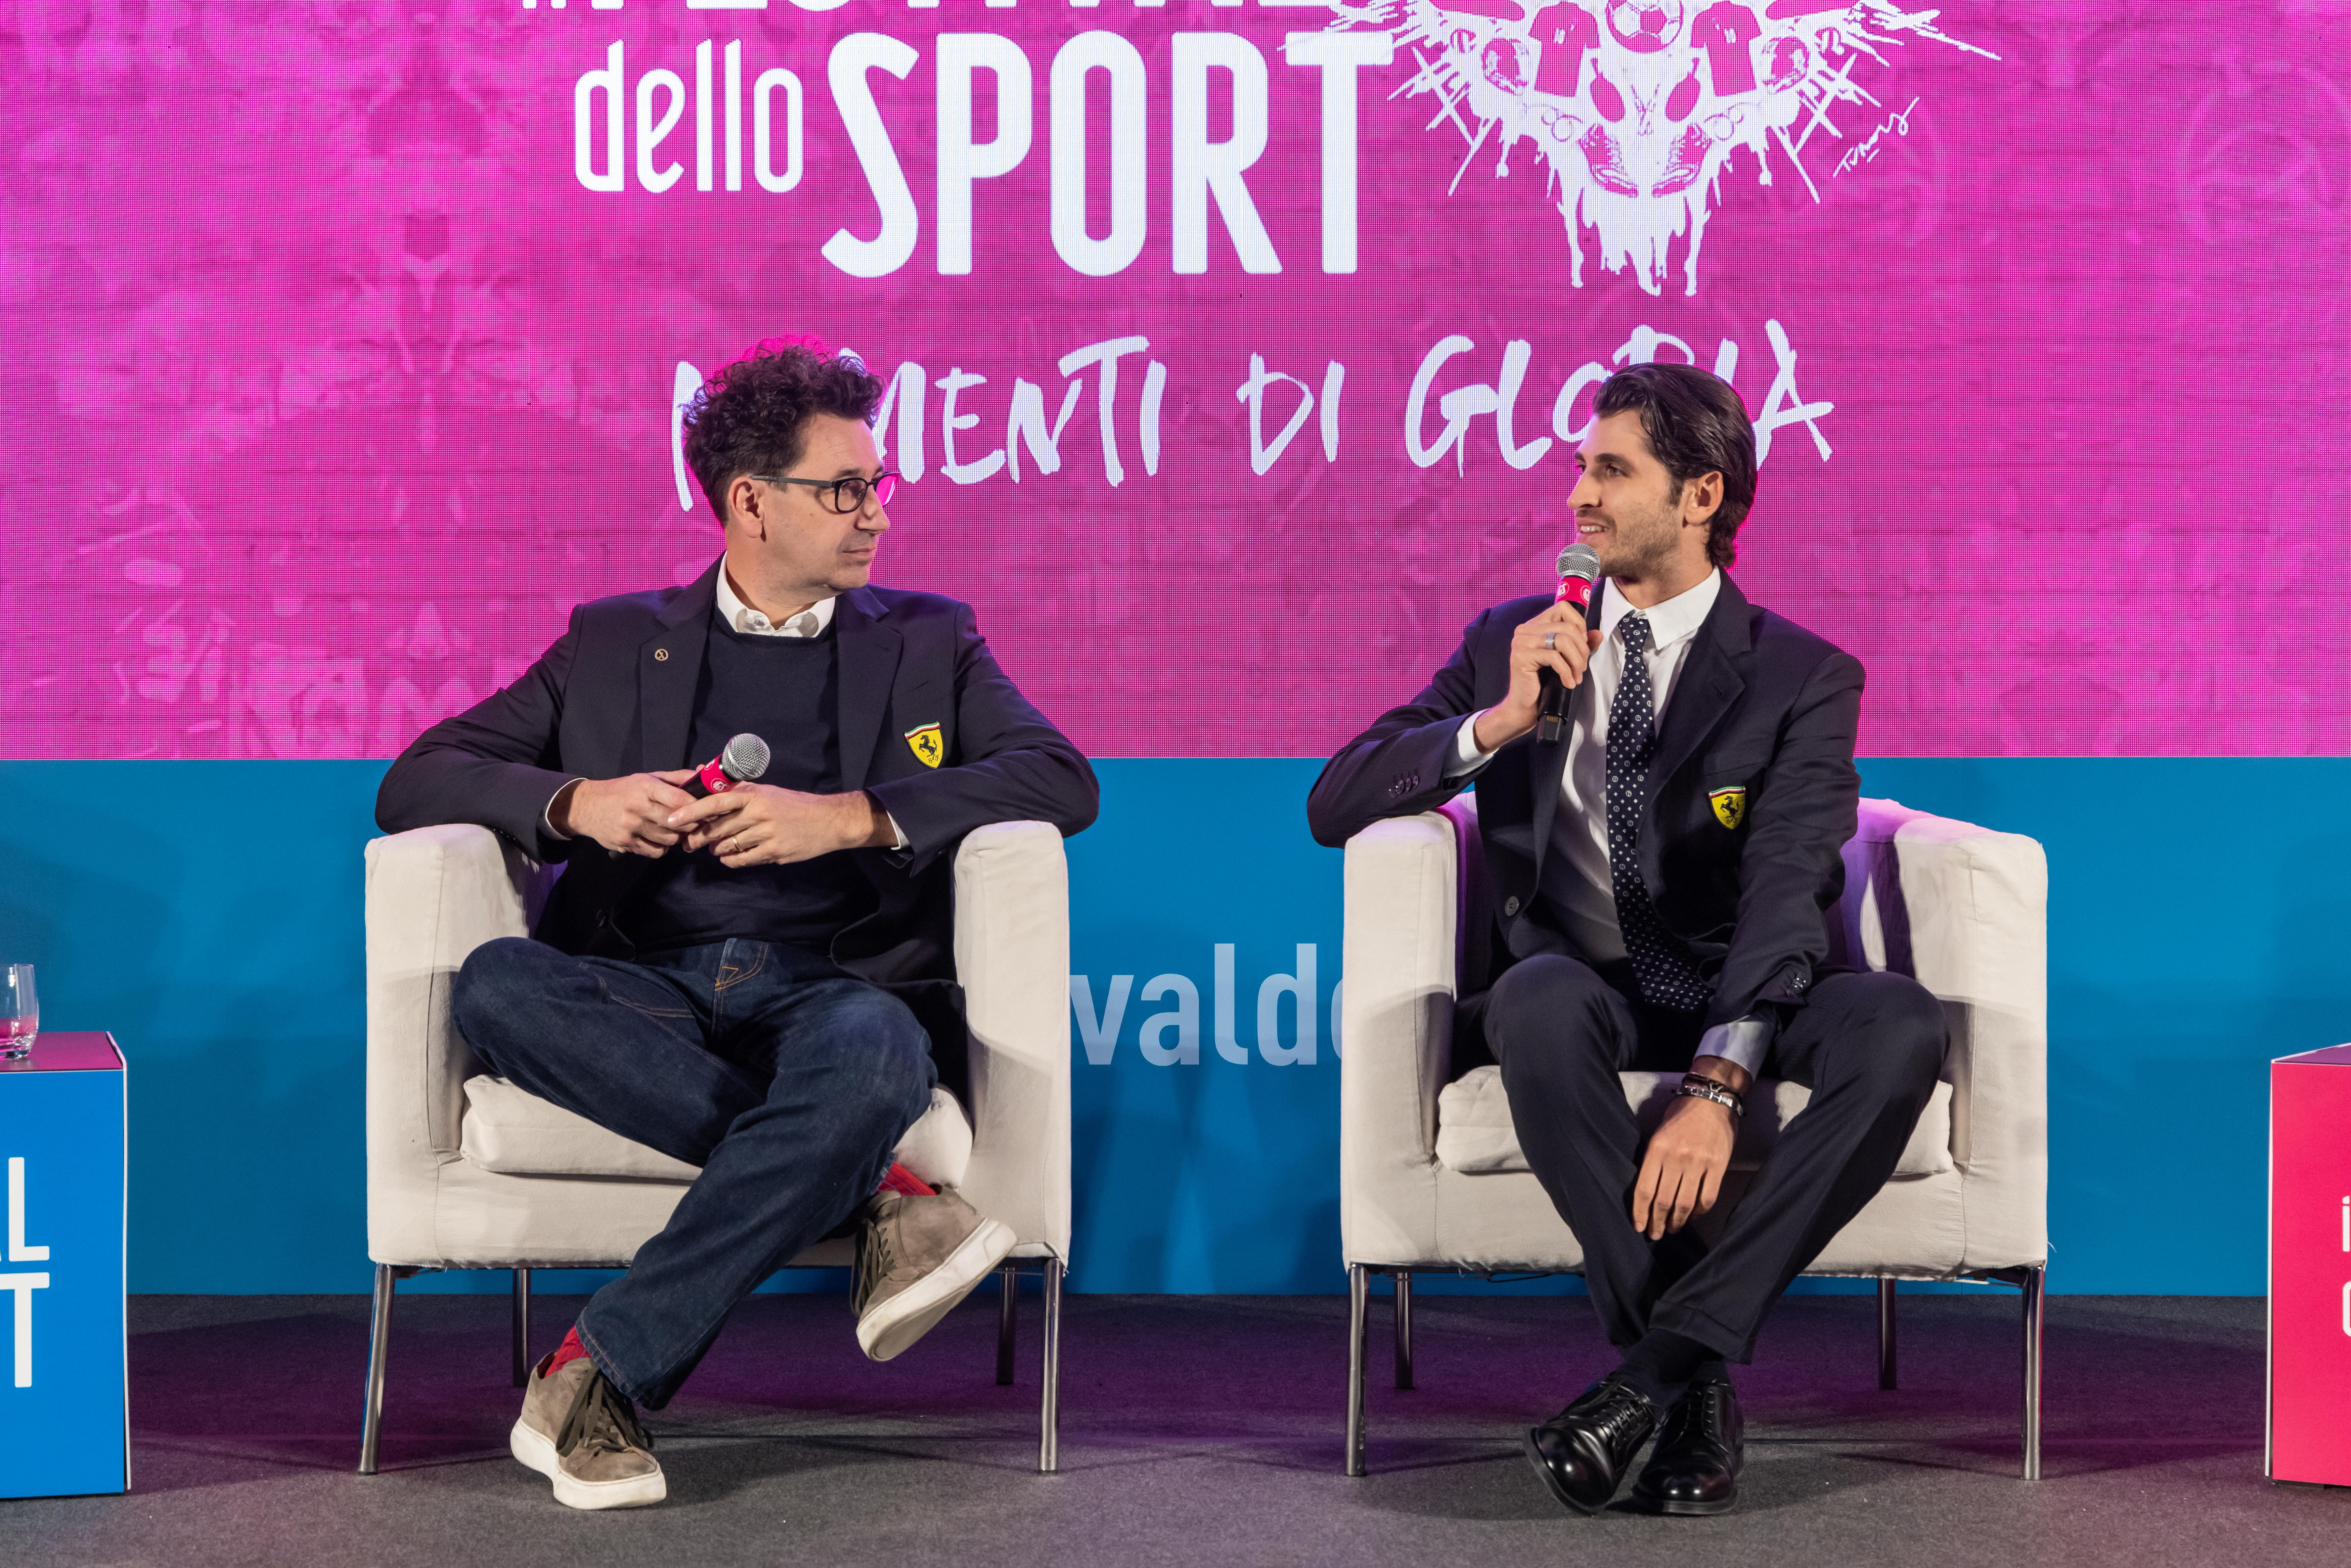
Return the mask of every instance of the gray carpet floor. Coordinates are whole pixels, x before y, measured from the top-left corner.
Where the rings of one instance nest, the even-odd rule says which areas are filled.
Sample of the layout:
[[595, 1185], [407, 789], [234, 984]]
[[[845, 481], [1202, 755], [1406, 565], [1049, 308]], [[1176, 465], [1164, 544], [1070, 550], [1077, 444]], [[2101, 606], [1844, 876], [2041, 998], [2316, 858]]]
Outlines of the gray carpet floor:
[[[1905, 1297], [1901, 1389], [1876, 1389], [1869, 1298], [1799, 1297], [1783, 1303], [1741, 1385], [1751, 1429], [1741, 1508], [1711, 1521], [1565, 1514], [1524, 1466], [1519, 1435], [1607, 1364], [1584, 1301], [1484, 1295], [1419, 1298], [1416, 1391], [1373, 1383], [1369, 1478], [1342, 1476], [1345, 1303], [1322, 1298], [1071, 1298], [1065, 1332], [1061, 1474], [1035, 1474], [1036, 1301], [1023, 1301], [1022, 1364], [1013, 1388], [993, 1384], [994, 1300], [985, 1288], [911, 1353], [885, 1366], [861, 1358], [841, 1299], [768, 1296], [747, 1302], [681, 1397], [651, 1419], [671, 1485], [665, 1506], [592, 1516], [565, 1511], [504, 1448], [513, 1412], [502, 1298], [416, 1295], [400, 1303], [381, 1475], [354, 1475], [367, 1303], [351, 1298], [139, 1298], [131, 1314], [135, 1490], [128, 1497], [0, 1501], [0, 1564], [335, 1564], [1110, 1563], [1886, 1563], [2330, 1564], [2351, 1563], [2351, 1490], [2273, 1487], [2262, 1479], [2262, 1303], [2244, 1299], [2053, 1298], [2048, 1324], [2046, 1480], [2018, 1479], [2015, 1297]], [[541, 1298], [538, 1348], [552, 1344], [578, 1301]]]

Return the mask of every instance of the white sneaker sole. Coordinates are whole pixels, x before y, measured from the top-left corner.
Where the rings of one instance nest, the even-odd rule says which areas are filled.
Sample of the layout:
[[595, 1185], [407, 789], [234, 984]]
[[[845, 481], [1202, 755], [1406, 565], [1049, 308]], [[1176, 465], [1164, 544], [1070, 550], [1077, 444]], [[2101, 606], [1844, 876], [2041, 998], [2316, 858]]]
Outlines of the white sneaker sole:
[[860, 1345], [871, 1359], [886, 1363], [912, 1346], [998, 1265], [1017, 1243], [1014, 1232], [1001, 1222], [986, 1218], [935, 1270], [860, 1318], [856, 1333]]
[[643, 1506], [662, 1501], [666, 1496], [665, 1479], [658, 1465], [649, 1475], [606, 1482], [584, 1482], [564, 1472], [552, 1442], [519, 1418], [511, 1430], [509, 1445], [513, 1457], [527, 1467], [550, 1479], [556, 1501], [570, 1508], [590, 1511]]

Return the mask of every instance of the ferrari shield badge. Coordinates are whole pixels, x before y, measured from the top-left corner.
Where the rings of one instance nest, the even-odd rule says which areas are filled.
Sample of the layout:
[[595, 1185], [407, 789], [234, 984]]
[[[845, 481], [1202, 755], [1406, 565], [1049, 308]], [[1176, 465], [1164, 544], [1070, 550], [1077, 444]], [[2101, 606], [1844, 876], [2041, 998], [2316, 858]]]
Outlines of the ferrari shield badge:
[[904, 737], [916, 758], [926, 767], [934, 768], [939, 767], [943, 759], [944, 750], [941, 724], [932, 723], [905, 732]]
[[1735, 786], [1709, 791], [1709, 798], [1715, 816], [1726, 829], [1737, 830], [1743, 821], [1747, 802], [1747, 791], [1744, 786]]

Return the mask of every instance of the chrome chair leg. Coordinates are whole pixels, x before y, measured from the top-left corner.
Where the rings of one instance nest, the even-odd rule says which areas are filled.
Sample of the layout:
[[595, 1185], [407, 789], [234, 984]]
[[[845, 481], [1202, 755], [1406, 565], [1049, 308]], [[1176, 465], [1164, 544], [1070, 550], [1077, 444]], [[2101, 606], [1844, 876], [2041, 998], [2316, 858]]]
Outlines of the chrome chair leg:
[[520, 1388], [527, 1386], [532, 1364], [530, 1353], [531, 1269], [518, 1266], [512, 1270], [511, 1333], [512, 1337], [513, 1386]]
[[998, 1270], [999, 1292], [998, 1333], [996, 1375], [996, 1384], [1001, 1387], [1013, 1384], [1018, 1292], [1018, 1270], [1012, 1264], [1007, 1263]]
[[2023, 1394], [2022, 1415], [2023, 1448], [2023, 1479], [2035, 1482], [2042, 1479], [2042, 1387], [2045, 1266], [2032, 1266], [2018, 1270], [2023, 1293]]
[[369, 1364], [365, 1381], [362, 1444], [359, 1472], [364, 1476], [377, 1474], [381, 1425], [396, 1271], [393, 1265], [377, 1264], [374, 1277]]
[[1412, 1272], [1408, 1270], [1394, 1270], [1394, 1322], [1396, 1389], [1408, 1391], [1414, 1388], [1412, 1333]]
[[1364, 1477], [1365, 1373], [1369, 1269], [1364, 1264], [1351, 1264], [1348, 1270], [1351, 1320], [1349, 1340], [1349, 1375], [1344, 1471], [1348, 1477]]
[[1880, 1390], [1895, 1390], [1897, 1385], [1896, 1281], [1893, 1276], [1880, 1276], [1877, 1281], [1878, 1376]]
[[1043, 1362], [1039, 1472], [1050, 1474], [1058, 1472], [1059, 1359], [1064, 1264], [1059, 1258], [1048, 1258], [1044, 1268]]

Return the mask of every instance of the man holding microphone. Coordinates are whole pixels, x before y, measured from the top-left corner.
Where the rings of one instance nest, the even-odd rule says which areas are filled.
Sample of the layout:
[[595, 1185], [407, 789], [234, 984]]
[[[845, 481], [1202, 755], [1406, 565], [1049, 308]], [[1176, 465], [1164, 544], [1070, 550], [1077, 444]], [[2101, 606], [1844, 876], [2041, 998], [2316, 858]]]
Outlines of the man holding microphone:
[[[1376, 819], [1427, 811], [1475, 782], [1497, 920], [1493, 974], [1459, 976], [1455, 1067], [1484, 1044], [1499, 1064], [1520, 1141], [1531, 1167], [1584, 1247], [1589, 1293], [1621, 1363], [1527, 1437], [1528, 1456], [1555, 1498], [1588, 1514], [1607, 1505], [1651, 1435], [1659, 1438], [1634, 1489], [1636, 1502], [1666, 1514], [1716, 1514], [1734, 1505], [1743, 1424], [1727, 1366], [1748, 1361], [1771, 1303], [1888, 1178], [1938, 1076], [1948, 1036], [1938, 1002], [1907, 977], [1829, 968], [1824, 915], [1843, 890], [1842, 847], [1855, 830], [1859, 780], [1852, 759], [1864, 672], [1850, 655], [1748, 601], [1724, 573], [1756, 487], [1752, 425], [1731, 386], [1694, 366], [1628, 366], [1601, 387], [1568, 506], [1606, 581], [1587, 610], [1544, 597], [1510, 601], [1479, 615], [1428, 687], [1340, 750], [1313, 788], [1307, 809], [1316, 840], [1335, 847]], [[1766, 1073], [1813, 1090], [1710, 1247], [1691, 1226], [1717, 1204], [1749, 1085]], [[1635, 1070], [1687, 1072], [1669, 1110], [1646, 1143], [1616, 1074]], [[1567, 720], [1553, 741], [1539, 727], [1546, 675], [1568, 688]]]
[[[487, 825], [542, 862], [566, 862], [533, 937], [491, 941], [467, 957], [452, 992], [455, 1021], [486, 1070], [626, 1137], [702, 1168], [665, 1228], [588, 1304], [566, 1342], [534, 1371], [510, 1445], [569, 1507], [602, 1509], [659, 1501], [666, 1484], [634, 1409], [666, 1405], [743, 1297], [798, 1252], [852, 1219], [862, 1227], [857, 1288], [859, 1343], [877, 1360], [898, 1354], [985, 1277], [1014, 1243], [1010, 1229], [895, 1167], [892, 1150], [929, 1105], [937, 1053], [956, 1061], [967, 1046], [952, 956], [951, 866], [962, 835], [991, 821], [1045, 821], [1072, 834], [1093, 821], [1099, 794], [1088, 763], [996, 664], [967, 605], [936, 595], [869, 586], [897, 476], [881, 465], [871, 426], [883, 384], [862, 365], [804, 339], [772, 340], [709, 379], [685, 413], [685, 455], [725, 532], [726, 552], [692, 584], [581, 604], [564, 636], [510, 686], [428, 731], [392, 765], [379, 793], [378, 821], [388, 832], [449, 821]], [[760, 737], [773, 755], [759, 779], [696, 799], [684, 786], [738, 734]]]

